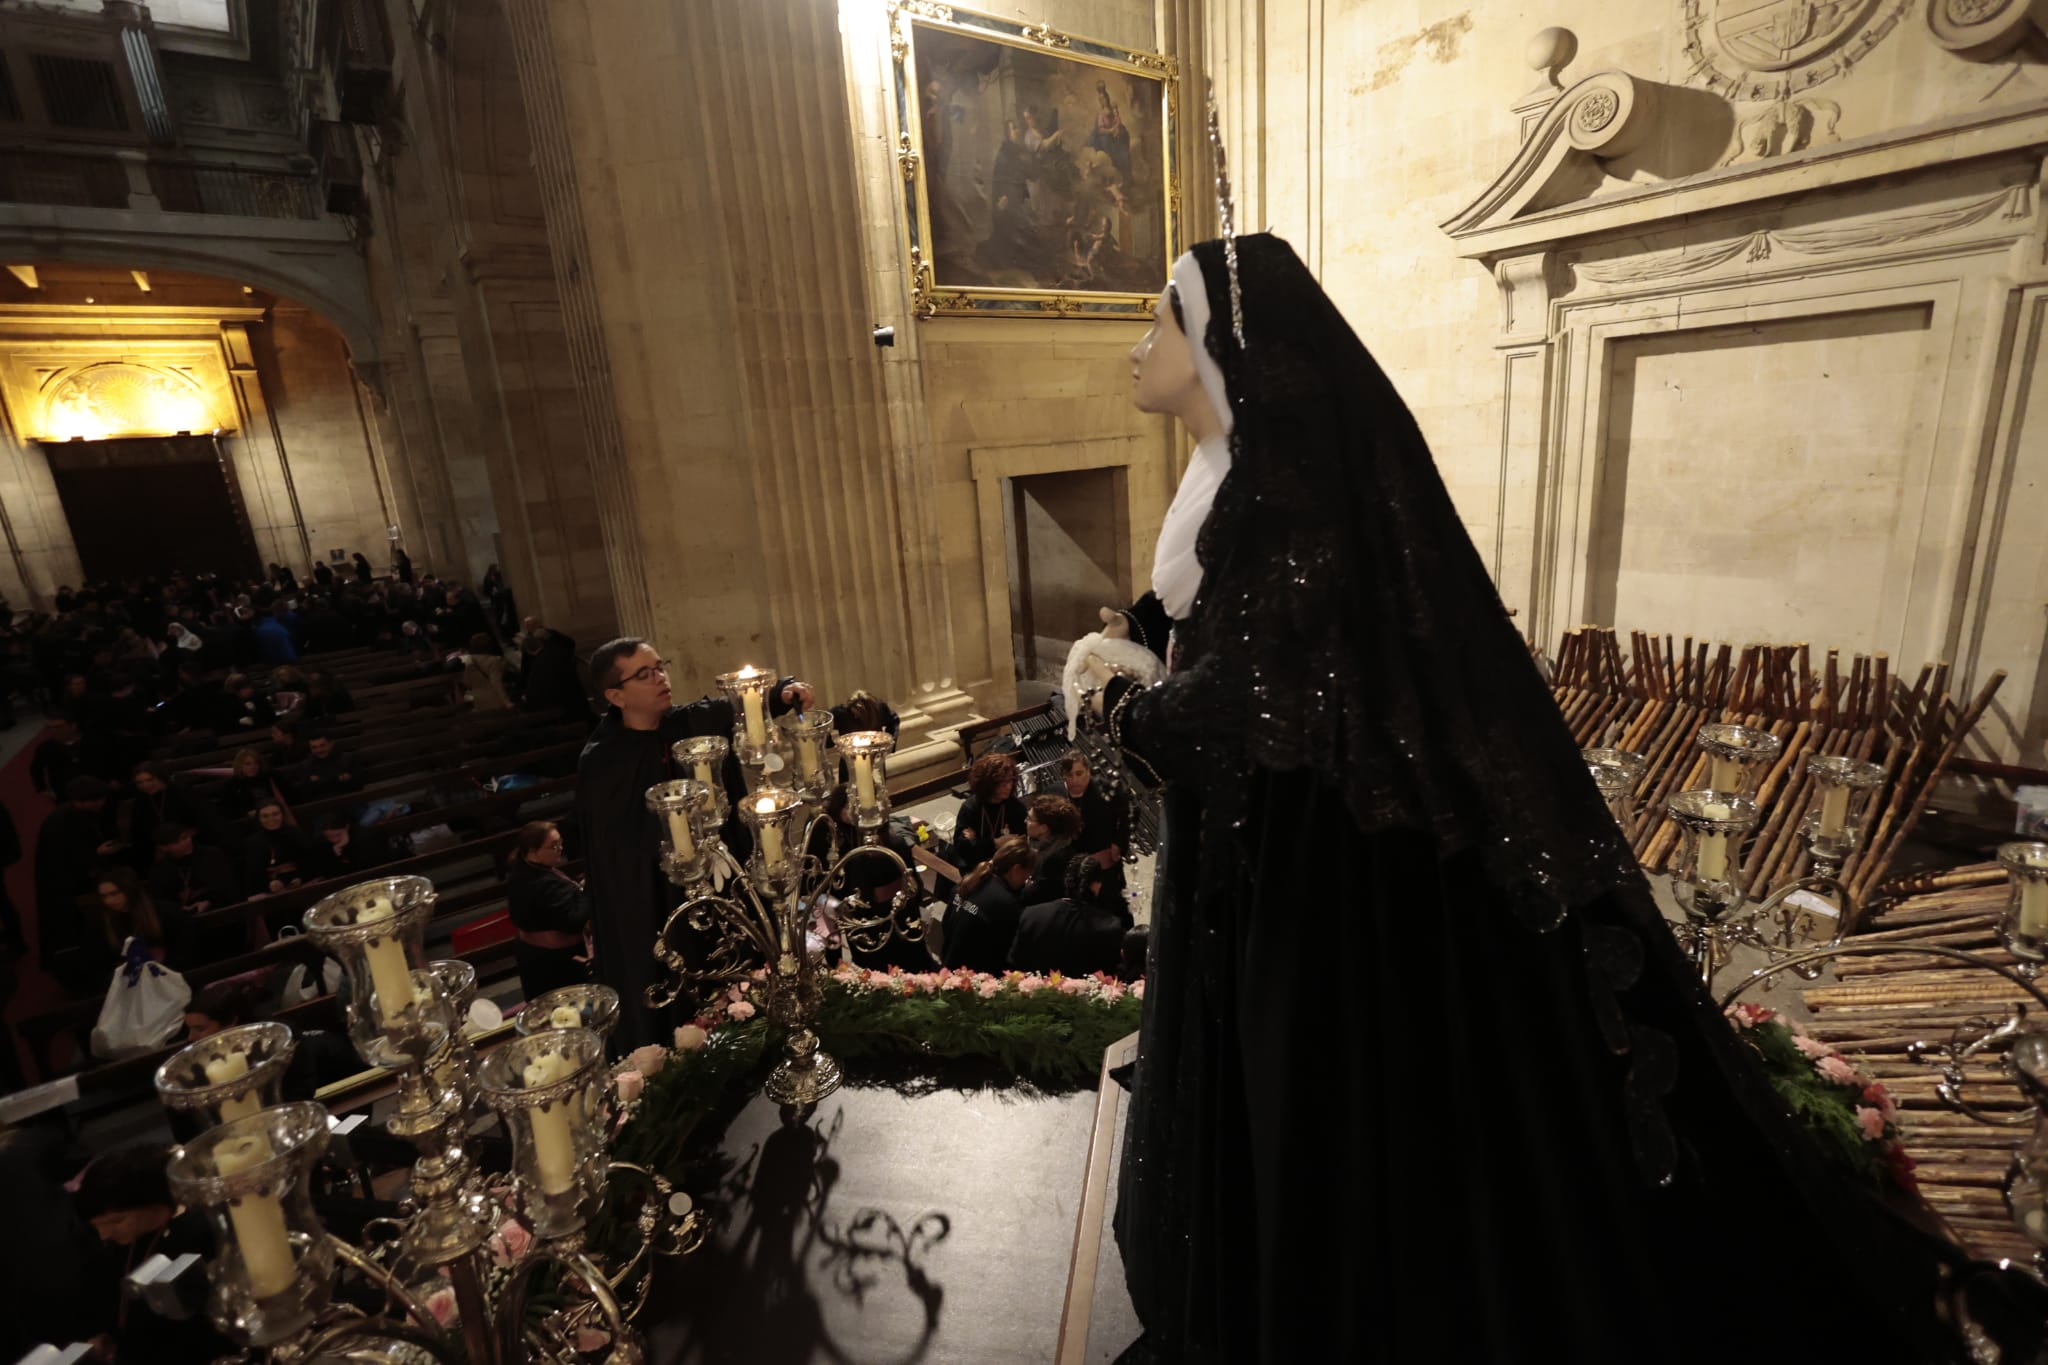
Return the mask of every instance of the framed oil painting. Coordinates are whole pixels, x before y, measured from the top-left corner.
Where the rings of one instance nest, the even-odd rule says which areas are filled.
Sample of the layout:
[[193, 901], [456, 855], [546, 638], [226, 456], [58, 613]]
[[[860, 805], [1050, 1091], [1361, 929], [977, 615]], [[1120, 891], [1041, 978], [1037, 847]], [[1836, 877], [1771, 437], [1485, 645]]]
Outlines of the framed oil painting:
[[1172, 59], [923, 0], [890, 0], [896, 110], [915, 314], [921, 317], [956, 315], [1141, 318], [1148, 314], [1179, 250], [1179, 187], [1176, 161], [1177, 69]]

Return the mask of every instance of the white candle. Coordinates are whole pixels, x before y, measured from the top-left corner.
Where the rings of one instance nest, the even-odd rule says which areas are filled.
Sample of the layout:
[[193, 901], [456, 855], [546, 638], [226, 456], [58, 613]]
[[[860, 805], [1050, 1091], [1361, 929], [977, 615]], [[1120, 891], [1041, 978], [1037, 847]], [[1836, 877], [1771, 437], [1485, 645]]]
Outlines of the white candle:
[[[1705, 881], [1726, 881], [1728, 860], [1728, 836], [1720, 833], [1707, 833], [1700, 836], [1696, 872], [1699, 879]], [[1722, 820], [1733, 814], [1729, 807], [1717, 803], [1704, 806], [1702, 813], [1710, 819]]]
[[821, 761], [815, 734], [808, 733], [800, 736], [798, 742], [800, 772], [806, 781], [815, 781], [821, 773]]
[[1741, 765], [1732, 759], [1716, 756], [1712, 760], [1711, 788], [1717, 791], [1741, 793], [1746, 786]]
[[[764, 692], [751, 688], [741, 692], [744, 716], [744, 731], [748, 744], [757, 748], [764, 745], [766, 739], [764, 705]], [[740, 669], [740, 676], [749, 681], [756, 676], [757, 671], [750, 664]]]
[[[248, 1071], [247, 1056], [241, 1052], [233, 1052], [206, 1062], [204, 1070], [209, 1086], [219, 1086], [245, 1077]], [[253, 1091], [244, 1096], [223, 1101], [220, 1107], [220, 1120], [224, 1123], [258, 1112], [262, 1107], [260, 1097]]]
[[[270, 1298], [291, 1288], [297, 1275], [283, 1210], [276, 1196], [249, 1195], [231, 1202], [228, 1212], [231, 1226], [243, 1259], [252, 1293], [259, 1299]], [[275, 1152], [260, 1134], [223, 1140], [215, 1149], [215, 1167], [220, 1176], [229, 1176], [269, 1161]]]
[[[760, 827], [761, 845], [761, 857], [765, 865], [774, 866], [783, 860], [783, 837], [779, 825], [764, 820]], [[756, 802], [756, 812], [764, 816], [772, 816], [776, 808], [774, 799], [765, 797]]]
[[2037, 939], [2048, 938], [2048, 882], [2029, 879], [2019, 881], [2019, 932], [2024, 936]]
[[712, 768], [709, 760], [698, 760], [694, 766], [695, 780], [708, 787], [712, 785]]
[[582, 1027], [582, 1016], [580, 1011], [573, 1007], [562, 1005], [554, 1008], [551, 1012], [549, 1018], [550, 1027], [556, 1029], [572, 1029]]
[[865, 807], [875, 805], [875, 792], [872, 755], [863, 749], [855, 749], [852, 754], [851, 759], [856, 785], [859, 804]]
[[[567, 1100], [529, 1111], [535, 1162], [542, 1192], [551, 1195], [563, 1193], [574, 1185], [576, 1155]], [[558, 1053], [544, 1054], [524, 1069], [523, 1080], [527, 1089], [542, 1087], [567, 1078], [576, 1069], [568, 1057]]]
[[1845, 785], [1838, 785], [1825, 789], [1821, 807], [1818, 833], [1822, 838], [1837, 839], [1843, 834], [1846, 826], [1851, 789]]
[[690, 813], [686, 810], [671, 809], [666, 813], [673, 853], [676, 858], [686, 862], [694, 859], [695, 849], [690, 826]]
[[[366, 944], [366, 958], [382, 1024], [388, 1029], [400, 1013], [415, 1001], [415, 992], [403, 944], [395, 934], [388, 934]], [[395, 918], [394, 906], [387, 898], [377, 898], [359, 914], [355, 923], [362, 925]]]

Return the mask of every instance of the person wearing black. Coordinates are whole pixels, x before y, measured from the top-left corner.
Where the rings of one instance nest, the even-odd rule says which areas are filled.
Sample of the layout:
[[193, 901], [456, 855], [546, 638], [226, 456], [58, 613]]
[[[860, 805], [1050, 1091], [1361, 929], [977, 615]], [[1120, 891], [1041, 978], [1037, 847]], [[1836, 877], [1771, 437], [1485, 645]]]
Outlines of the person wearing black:
[[166, 823], [186, 825], [206, 833], [213, 842], [221, 842], [220, 819], [204, 799], [176, 780], [166, 765], [156, 761], [147, 761], [135, 766], [131, 776], [134, 797], [130, 803], [128, 846], [151, 858], [156, 847], [156, 831]]
[[531, 616], [524, 621], [520, 641], [522, 664], [519, 692], [521, 708], [530, 712], [557, 712], [569, 719], [588, 719], [590, 704], [578, 674], [574, 639], [544, 625]]
[[1066, 865], [1075, 852], [1083, 827], [1081, 813], [1068, 798], [1055, 794], [1041, 793], [1032, 797], [1027, 807], [1026, 835], [1039, 858], [1037, 872], [1021, 893], [1026, 906], [1060, 899], [1066, 892]]
[[370, 563], [361, 552], [355, 552], [352, 557], [356, 579], [361, 584], [367, 585], [373, 582], [374, 576]]
[[189, 915], [204, 910], [236, 904], [242, 900], [242, 890], [232, 860], [221, 849], [196, 843], [193, 827], [170, 822], [157, 828], [156, 858], [149, 871], [148, 886], [159, 906], [174, 906]]
[[246, 674], [236, 673], [228, 676], [222, 686], [222, 693], [213, 722], [215, 732], [224, 737], [259, 732], [268, 727], [276, 716], [269, 700], [259, 695], [253, 679]]
[[[127, 1276], [155, 1254], [174, 1260], [191, 1252], [203, 1263], [213, 1255], [213, 1237], [201, 1213], [179, 1209], [170, 1193], [166, 1171], [173, 1150], [161, 1145], [145, 1144], [107, 1152], [88, 1165], [77, 1181], [76, 1209], [112, 1252], [103, 1271], [112, 1281], [100, 1298], [107, 1314], [103, 1334], [109, 1357], [120, 1365], [183, 1365], [231, 1354], [234, 1347], [215, 1332], [203, 1307], [204, 1289], [187, 1297], [184, 1316], [164, 1317], [128, 1287]], [[198, 1284], [202, 1277], [188, 1271], [179, 1283]]]
[[1059, 760], [1059, 769], [1068, 799], [1074, 803], [1082, 817], [1083, 829], [1075, 844], [1077, 851], [1093, 855], [1105, 874], [1105, 884], [1120, 895], [1124, 884], [1122, 859], [1130, 844], [1131, 810], [1128, 794], [1120, 790], [1111, 795], [1096, 780], [1085, 756], [1078, 750], [1071, 750]]
[[[731, 736], [736, 718], [731, 703], [719, 696], [674, 706], [666, 663], [644, 639], [627, 637], [602, 645], [591, 658], [591, 676], [608, 707], [579, 758], [577, 799], [596, 949], [596, 977], [619, 991], [623, 1008], [616, 1041], [628, 1049], [666, 1038], [658, 1013], [645, 1004], [645, 988], [655, 980], [655, 960], [648, 949], [673, 903], [673, 889], [656, 864], [660, 835], [655, 815], [645, 804], [647, 787], [691, 773], [679, 771], [670, 751], [676, 741], [699, 735]], [[785, 677], [770, 688], [769, 707], [777, 715], [793, 704], [808, 709], [813, 697], [808, 685]], [[739, 763], [730, 754], [721, 779], [735, 805], [747, 794]], [[726, 823], [725, 841], [742, 857], [752, 849], [736, 817]]]
[[75, 996], [104, 988], [103, 957], [88, 917], [81, 911], [80, 898], [92, 892], [95, 868], [117, 857], [123, 850], [111, 827], [108, 785], [95, 777], [74, 777], [65, 788], [65, 801], [49, 814], [38, 833], [34, 859], [39, 956], [45, 968]]
[[412, 581], [412, 556], [401, 549], [394, 549], [391, 556], [392, 563], [398, 567], [398, 581], [409, 585]]
[[251, 897], [280, 894], [317, 877], [322, 854], [313, 837], [289, 822], [282, 802], [272, 801], [261, 804], [256, 811], [257, 828], [244, 845], [241, 883]]
[[1000, 974], [1007, 969], [1011, 947], [1024, 906], [1021, 891], [1038, 866], [1038, 858], [1023, 835], [1004, 835], [996, 841], [993, 857], [966, 873], [942, 923], [943, 965], [949, 969]]
[[1024, 801], [1017, 795], [1018, 769], [1014, 755], [991, 753], [976, 759], [968, 770], [967, 785], [970, 791], [958, 810], [949, 861], [964, 869], [988, 858], [1001, 836], [1026, 833], [1026, 811]]
[[281, 771], [280, 775], [296, 802], [311, 802], [359, 790], [363, 784], [355, 776], [353, 760], [325, 732], [315, 731], [307, 738], [308, 758], [292, 767]]
[[566, 848], [558, 826], [538, 820], [523, 826], [510, 856], [507, 882], [509, 914], [517, 934], [514, 953], [524, 999], [529, 1001], [550, 990], [589, 979], [584, 953], [584, 932], [591, 914], [582, 885], [561, 870]]
[[72, 778], [87, 775], [90, 770], [89, 752], [78, 721], [69, 714], [52, 719], [48, 736], [38, 744], [30, 764], [31, 781], [37, 791], [60, 800]]
[[900, 734], [900, 717], [887, 702], [863, 690], [855, 692], [847, 701], [831, 707], [835, 731], [840, 734], [863, 731], [885, 731], [894, 739]]
[[[1201, 244], [1179, 262], [1134, 360], [1139, 408], [1182, 418], [1199, 452], [1160, 533], [1152, 585], [1173, 619], [1170, 673], [1107, 648], [1075, 670], [1114, 749], [1163, 781], [1165, 837], [1114, 1227], [1142, 1337], [1125, 1361], [1237, 1362], [1470, 1360], [1617, 1365], [1856, 1359], [1861, 1365], [2039, 1358], [2048, 1310], [2040, 1283], [1979, 1262], [1885, 1206], [1800, 1126], [1679, 947], [1461, 520], [1411, 412], [1310, 272], [1279, 238], [1262, 233]], [[1755, 1240], [1760, 1215], [1799, 1227], [1806, 1263], [1855, 1265], [1819, 1296], [1756, 1293]], [[1951, 1293], [1967, 1302], [1986, 1349], [1965, 1346]]]
[[1066, 894], [1059, 899], [1026, 906], [1017, 920], [1017, 937], [1010, 942], [1010, 970], [1014, 972], [1059, 972], [1067, 976], [1086, 976], [1093, 972], [1115, 973], [1123, 963], [1124, 936], [1131, 931], [1131, 911], [1121, 894], [1109, 888], [1102, 864], [1083, 852], [1067, 859]]
[[265, 802], [284, 799], [262, 754], [254, 748], [242, 748], [234, 754], [229, 775], [212, 794], [213, 803], [226, 819], [239, 821], [251, 816]]

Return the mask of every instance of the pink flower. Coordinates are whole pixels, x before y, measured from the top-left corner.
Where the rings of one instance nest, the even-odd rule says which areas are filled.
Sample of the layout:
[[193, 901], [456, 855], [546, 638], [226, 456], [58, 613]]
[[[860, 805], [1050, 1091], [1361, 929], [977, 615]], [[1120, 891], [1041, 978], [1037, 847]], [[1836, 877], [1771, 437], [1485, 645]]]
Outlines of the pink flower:
[[1752, 1028], [1769, 1022], [1776, 1017], [1775, 1012], [1766, 1007], [1747, 1002], [1742, 1002], [1730, 1007], [1727, 1013], [1741, 1028]]
[[1834, 1055], [1833, 1049], [1823, 1042], [1802, 1033], [1794, 1033], [1793, 1040], [1795, 1047], [1807, 1057], [1818, 1060]]
[[907, 994], [913, 991], [929, 994], [937, 991], [939, 983], [938, 978], [934, 973], [915, 973], [901, 976], [902, 991]]
[[647, 1077], [636, 1069], [628, 1069], [615, 1076], [615, 1084], [619, 1101], [623, 1104], [631, 1104], [643, 1094]]
[[992, 998], [1000, 992], [1003, 984], [997, 977], [983, 977], [976, 988], [980, 996], [984, 998]]
[[1877, 1109], [1867, 1106], [1857, 1106], [1855, 1113], [1856, 1120], [1866, 1139], [1873, 1141], [1880, 1141], [1885, 1134], [1886, 1122], [1884, 1115]]
[[1130, 993], [1136, 998], [1140, 1000], [1144, 999], [1145, 989], [1145, 980], [1141, 978], [1130, 985]]
[[1816, 1064], [1816, 1068], [1824, 1078], [1841, 1084], [1857, 1086], [1860, 1090], [1862, 1079], [1854, 1069], [1840, 1056], [1831, 1055], [1823, 1058]]
[[675, 1050], [683, 1052], [690, 1052], [702, 1049], [708, 1040], [708, 1030], [693, 1024], [686, 1024], [677, 1028], [674, 1032], [673, 1039]]
[[642, 1078], [650, 1078], [659, 1073], [668, 1061], [668, 1052], [658, 1044], [649, 1044], [633, 1050], [625, 1060]]
[[973, 974], [964, 971], [950, 976], [942, 974], [940, 984], [942, 989], [966, 990], [974, 988]]
[[756, 1006], [743, 1000], [730, 1004], [727, 1008], [727, 1015], [736, 1022], [743, 1022], [753, 1017], [756, 1012]]
[[1027, 995], [1035, 992], [1045, 987], [1047, 983], [1044, 978], [1036, 975], [1025, 975], [1015, 983], [1019, 992]]
[[1103, 985], [1099, 997], [1106, 1003], [1113, 1003], [1121, 999], [1126, 992], [1125, 986], [1120, 982], [1113, 980], [1107, 980]]
[[516, 1220], [507, 1218], [491, 1239], [490, 1246], [494, 1261], [501, 1267], [508, 1267], [520, 1259], [531, 1245], [532, 1235], [527, 1228]]
[[428, 1296], [425, 1306], [438, 1324], [445, 1328], [458, 1321], [458, 1316], [454, 1291], [451, 1286], [444, 1286]]
[[1882, 1084], [1872, 1082], [1863, 1090], [1862, 1097], [1866, 1102], [1876, 1107], [1887, 1122], [1895, 1121], [1898, 1112], [1896, 1104]]
[[1062, 993], [1070, 995], [1090, 994], [1091, 984], [1086, 978], [1067, 978], [1058, 981], [1057, 989]]

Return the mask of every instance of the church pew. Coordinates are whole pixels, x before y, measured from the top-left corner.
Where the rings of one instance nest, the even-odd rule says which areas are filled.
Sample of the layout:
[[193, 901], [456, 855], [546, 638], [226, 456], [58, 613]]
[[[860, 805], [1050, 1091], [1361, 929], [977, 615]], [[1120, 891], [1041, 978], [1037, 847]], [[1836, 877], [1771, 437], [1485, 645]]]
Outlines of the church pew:
[[[323, 894], [386, 876], [428, 876], [438, 892], [426, 935], [429, 958], [445, 958], [443, 950], [463, 928], [506, 910], [504, 864], [512, 846], [503, 834], [469, 845], [455, 845], [407, 862], [421, 865], [404, 871], [400, 863], [324, 884]], [[53, 1047], [59, 1038], [70, 1038], [79, 1056], [86, 1056], [100, 1009], [100, 997], [87, 997], [30, 1015], [14, 1026], [45, 1079], [56, 1074]], [[181, 972], [196, 998], [210, 984], [263, 970], [282, 970], [302, 963], [316, 970], [322, 955], [302, 932], [265, 943], [261, 948]], [[262, 906], [292, 895], [293, 891], [247, 903]], [[572, 876], [582, 875], [582, 862], [570, 862], [562, 868]], [[506, 947], [503, 966], [510, 966], [513, 951]]]
[[[344, 744], [368, 730], [405, 728], [427, 731], [473, 713], [465, 705], [451, 704], [445, 707], [414, 711], [395, 710], [381, 711], [360, 709], [345, 713], [324, 727], [337, 741]], [[197, 767], [226, 766], [240, 748], [253, 748], [267, 754], [271, 746], [268, 725], [243, 731], [215, 732], [214, 743], [207, 748], [159, 756], [175, 772]]]
[[376, 800], [399, 800], [429, 791], [436, 780], [484, 780], [506, 773], [525, 772], [570, 762], [578, 755], [586, 742], [580, 739], [559, 742], [504, 755], [487, 755], [447, 769], [423, 769], [416, 763], [408, 773], [374, 782], [358, 791], [294, 805], [293, 812], [302, 825], [312, 824], [328, 813], [354, 808]]
[[[443, 740], [466, 742], [496, 738], [508, 731], [543, 727], [562, 723], [548, 715], [510, 711], [479, 714], [462, 709], [391, 724], [386, 727], [353, 735], [333, 734], [338, 746], [360, 761], [371, 763], [419, 751]], [[253, 748], [268, 760], [273, 750], [266, 731], [260, 740], [176, 762], [173, 771], [188, 772], [194, 768], [227, 767], [241, 747]]]

